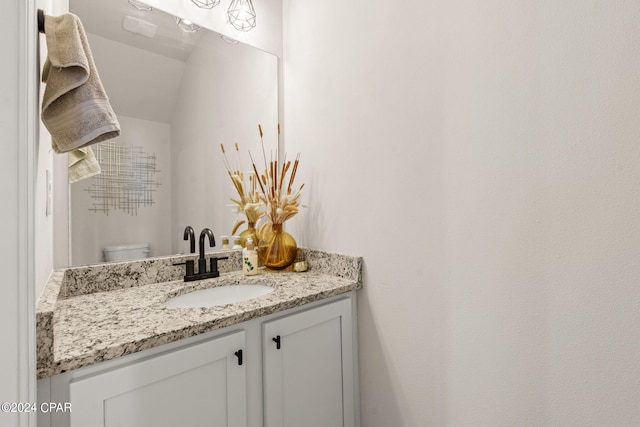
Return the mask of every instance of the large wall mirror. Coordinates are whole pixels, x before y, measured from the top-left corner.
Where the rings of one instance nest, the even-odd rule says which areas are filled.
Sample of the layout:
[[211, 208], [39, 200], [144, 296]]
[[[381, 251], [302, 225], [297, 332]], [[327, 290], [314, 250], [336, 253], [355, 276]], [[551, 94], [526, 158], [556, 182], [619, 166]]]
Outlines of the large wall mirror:
[[[237, 216], [228, 205], [233, 189], [223, 164], [220, 143], [231, 149], [238, 142], [244, 157], [247, 150], [258, 153], [260, 148], [257, 126], [261, 122], [266, 134], [274, 135], [278, 120], [278, 60], [275, 55], [221, 36], [203, 28], [196, 32], [185, 32], [176, 25], [175, 17], [156, 9], [149, 11], [138, 10], [125, 0], [70, 0], [69, 9], [82, 20], [100, 77], [121, 125], [121, 136], [94, 149], [100, 156], [104, 174], [70, 184], [70, 253], [72, 266], [104, 262], [104, 248], [121, 245], [148, 243], [151, 256], [185, 253], [189, 246], [183, 239], [183, 230], [188, 224], [198, 232], [205, 227], [213, 229], [219, 247], [219, 235], [229, 234]], [[105, 184], [106, 175], [112, 175], [112, 184]]]

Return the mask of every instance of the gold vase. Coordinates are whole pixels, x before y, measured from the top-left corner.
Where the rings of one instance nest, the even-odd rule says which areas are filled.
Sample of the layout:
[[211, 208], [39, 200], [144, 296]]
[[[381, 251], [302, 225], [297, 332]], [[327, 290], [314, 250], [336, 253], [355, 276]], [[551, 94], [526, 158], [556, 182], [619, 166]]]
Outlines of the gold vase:
[[282, 224], [273, 224], [270, 230], [265, 232], [259, 243], [258, 255], [263, 265], [269, 268], [276, 269], [281, 269], [287, 267], [296, 259], [297, 253], [297, 245], [295, 239], [288, 233], [282, 230]]
[[240, 236], [240, 244], [244, 249], [246, 246], [246, 242], [248, 238], [252, 238], [254, 243], [254, 244], [258, 245], [258, 240], [255, 227], [255, 223], [248, 222], [248, 228], [240, 233], [239, 238]]

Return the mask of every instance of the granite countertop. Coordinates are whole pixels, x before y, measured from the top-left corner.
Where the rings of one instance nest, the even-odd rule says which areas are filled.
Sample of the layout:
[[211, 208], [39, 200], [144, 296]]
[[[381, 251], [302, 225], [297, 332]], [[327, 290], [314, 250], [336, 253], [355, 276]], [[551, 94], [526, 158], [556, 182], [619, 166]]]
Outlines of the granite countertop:
[[[42, 378], [200, 334], [361, 288], [361, 258], [304, 249], [300, 249], [301, 255], [309, 263], [309, 271], [302, 273], [287, 271], [272, 272], [265, 270], [256, 276], [242, 276], [240, 251], [212, 254], [207, 256], [229, 256], [228, 260], [220, 261], [220, 278], [189, 282], [182, 281], [183, 269], [172, 264], [194, 256], [177, 256], [130, 262], [61, 269], [53, 272], [38, 302], [36, 312], [37, 334], [38, 378]], [[172, 297], [215, 286], [233, 285], [239, 283], [263, 284], [275, 288], [273, 292], [251, 300], [215, 307], [185, 308], [169, 308], [163, 303]]]

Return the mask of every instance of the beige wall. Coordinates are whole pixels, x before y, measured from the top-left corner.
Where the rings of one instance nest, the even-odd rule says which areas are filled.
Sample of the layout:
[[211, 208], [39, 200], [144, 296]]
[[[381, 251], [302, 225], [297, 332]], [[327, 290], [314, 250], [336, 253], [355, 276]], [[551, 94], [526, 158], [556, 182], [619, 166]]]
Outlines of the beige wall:
[[365, 256], [364, 286], [359, 302], [362, 426], [628, 426], [640, 424], [640, 373], [637, 366], [640, 359], [640, 228], [638, 194], [640, 179], [640, 51], [638, 47], [640, 10], [628, 2], [567, 2], [545, 1], [361, 2], [285, 0], [284, 5], [284, 81], [287, 151], [303, 153], [298, 177], [305, 182], [307, 208], [290, 228], [303, 245]]

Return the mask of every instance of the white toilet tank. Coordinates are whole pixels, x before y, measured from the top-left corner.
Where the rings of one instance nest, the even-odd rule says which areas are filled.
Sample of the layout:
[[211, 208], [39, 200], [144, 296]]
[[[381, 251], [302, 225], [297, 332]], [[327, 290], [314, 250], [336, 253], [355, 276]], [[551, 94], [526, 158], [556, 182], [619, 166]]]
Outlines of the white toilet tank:
[[109, 246], [105, 246], [103, 249], [104, 260], [107, 262], [131, 260], [145, 258], [147, 258], [149, 254], [149, 243], [139, 243], [135, 244], [125, 244]]

